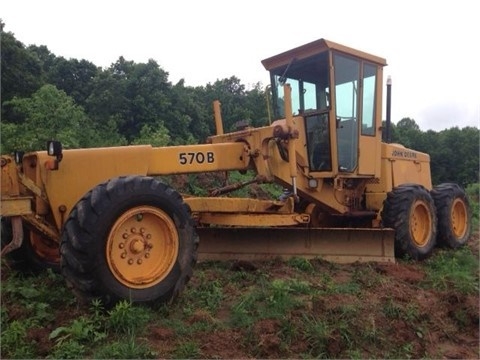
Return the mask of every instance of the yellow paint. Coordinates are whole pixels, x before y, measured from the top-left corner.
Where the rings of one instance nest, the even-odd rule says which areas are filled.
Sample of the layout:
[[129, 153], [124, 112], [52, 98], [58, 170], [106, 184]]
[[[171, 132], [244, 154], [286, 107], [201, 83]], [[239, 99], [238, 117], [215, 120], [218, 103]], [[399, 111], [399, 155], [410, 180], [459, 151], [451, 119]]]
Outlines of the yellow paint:
[[106, 259], [110, 269], [119, 282], [131, 288], [139, 289], [148, 288], [160, 282], [169, 274], [175, 263], [178, 255], [179, 241], [177, 230], [175, 225], [171, 218], [161, 210], [148, 206], [140, 206], [130, 209], [121, 215], [114, 224], [108, 236], [106, 250]]

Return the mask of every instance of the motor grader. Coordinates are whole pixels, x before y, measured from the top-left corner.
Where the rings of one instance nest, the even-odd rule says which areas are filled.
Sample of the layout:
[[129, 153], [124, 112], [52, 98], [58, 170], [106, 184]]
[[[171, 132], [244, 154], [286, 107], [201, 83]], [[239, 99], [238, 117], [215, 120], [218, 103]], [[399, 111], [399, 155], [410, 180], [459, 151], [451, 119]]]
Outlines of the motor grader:
[[[383, 70], [385, 59], [326, 40], [320, 39], [261, 61], [272, 80], [268, 89], [270, 124], [256, 129], [247, 125], [234, 132], [224, 134], [219, 101], [213, 105], [216, 133], [203, 144], [166, 147], [136, 146], [78, 149], [63, 149], [60, 142], [48, 141], [47, 150], [1, 156], [2, 255], [21, 257], [33, 266], [58, 267], [80, 299], [101, 298], [107, 305], [123, 299], [139, 302], [171, 301], [180, 293], [190, 278], [197, 260], [248, 260], [295, 257], [320, 258], [336, 262], [374, 261], [395, 262], [395, 256], [407, 256], [419, 260], [428, 257], [437, 243], [456, 248], [468, 241], [471, 228], [470, 208], [464, 190], [456, 184], [447, 183], [432, 187], [429, 155], [381, 139], [390, 130], [390, 85], [387, 81], [387, 123], [382, 125]], [[254, 174], [251, 180], [214, 188], [206, 198], [182, 194], [160, 179], [168, 175], [233, 171], [248, 171]], [[276, 183], [286, 190], [282, 197], [265, 200], [227, 196], [231, 191], [252, 183]]]

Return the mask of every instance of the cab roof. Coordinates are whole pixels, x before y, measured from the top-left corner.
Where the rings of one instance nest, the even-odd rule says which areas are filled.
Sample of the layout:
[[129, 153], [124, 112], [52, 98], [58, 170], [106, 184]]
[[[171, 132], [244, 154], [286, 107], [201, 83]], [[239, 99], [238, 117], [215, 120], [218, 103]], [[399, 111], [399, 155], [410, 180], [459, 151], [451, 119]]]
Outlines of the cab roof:
[[279, 54], [268, 58], [261, 61], [266, 70], [270, 71], [281, 66], [285, 66], [291, 62], [293, 58], [300, 60], [323, 52], [331, 49], [363, 59], [383, 66], [387, 66], [386, 59], [370, 54], [342, 45], [322, 38]]

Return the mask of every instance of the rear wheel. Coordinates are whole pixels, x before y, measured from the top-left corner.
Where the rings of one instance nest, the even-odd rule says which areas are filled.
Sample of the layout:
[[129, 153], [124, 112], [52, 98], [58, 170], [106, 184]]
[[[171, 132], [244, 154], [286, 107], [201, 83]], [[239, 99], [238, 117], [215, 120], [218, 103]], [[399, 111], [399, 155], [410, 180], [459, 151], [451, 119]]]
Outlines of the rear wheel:
[[113, 179], [97, 186], [77, 203], [65, 225], [62, 237], [61, 251], [62, 259], [62, 272], [81, 299], [101, 298], [106, 306], [110, 306], [122, 299], [127, 299], [133, 302], [166, 302], [174, 299], [184, 287], [190, 278], [197, 258], [198, 237], [195, 232], [189, 209], [179, 194], [170, 187], [150, 177], [134, 176]]
[[[23, 225], [23, 237], [22, 244], [19, 248], [14, 250], [6, 255], [10, 266], [21, 272], [30, 273], [35, 273], [50, 269], [56, 272], [60, 272], [60, 263], [59, 244], [44, 237], [38, 233]], [[6, 218], [1, 218], [1, 240], [2, 250], [12, 239], [12, 228], [10, 219]]]
[[435, 208], [433, 200], [429, 193], [423, 186], [406, 184], [397, 187], [387, 194], [387, 198], [384, 203], [384, 208], [382, 214], [382, 219], [384, 226], [395, 229], [395, 250], [397, 256], [408, 256], [416, 260], [421, 260], [426, 258], [430, 255], [434, 248], [436, 243], [436, 237], [437, 221]]
[[471, 231], [471, 213], [468, 199], [464, 190], [456, 184], [450, 183], [447, 183], [436, 186], [431, 192], [437, 209], [438, 225], [438, 243], [453, 248], [457, 248], [465, 244], [469, 239]]

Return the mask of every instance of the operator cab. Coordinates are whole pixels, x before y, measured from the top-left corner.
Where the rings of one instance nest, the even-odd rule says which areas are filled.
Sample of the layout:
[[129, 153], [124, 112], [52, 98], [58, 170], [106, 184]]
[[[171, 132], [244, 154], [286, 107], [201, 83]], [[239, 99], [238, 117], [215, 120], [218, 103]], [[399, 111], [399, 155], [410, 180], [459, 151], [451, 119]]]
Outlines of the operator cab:
[[270, 73], [274, 119], [285, 119], [284, 104], [284, 87], [286, 83], [291, 85], [292, 108], [293, 116], [301, 116], [304, 120], [306, 146], [310, 172], [323, 172], [329, 176], [338, 174], [347, 175], [378, 175], [380, 167], [382, 78], [383, 66], [387, 65], [384, 59], [322, 39], [313, 42], [264, 60], [262, 64]]

